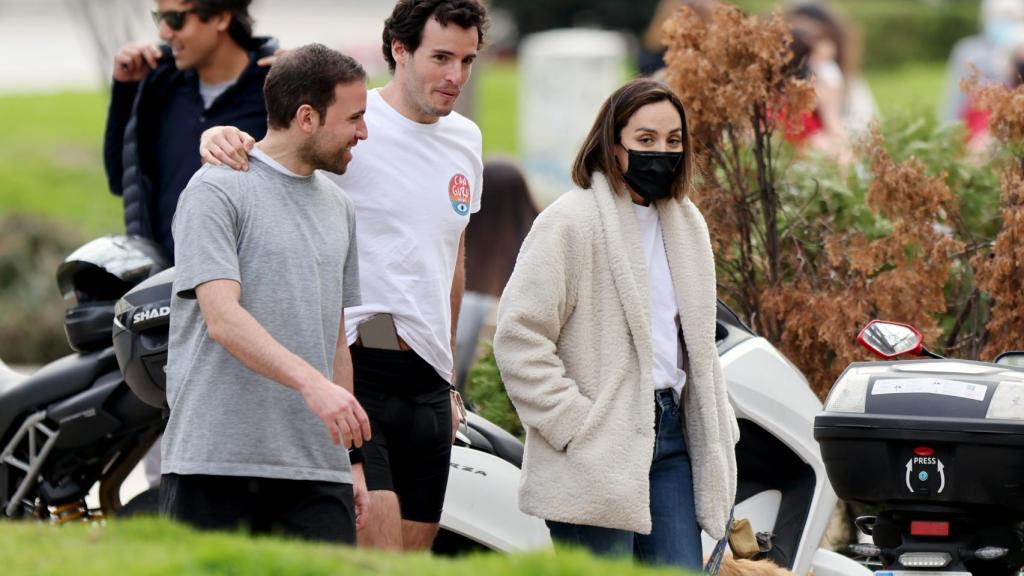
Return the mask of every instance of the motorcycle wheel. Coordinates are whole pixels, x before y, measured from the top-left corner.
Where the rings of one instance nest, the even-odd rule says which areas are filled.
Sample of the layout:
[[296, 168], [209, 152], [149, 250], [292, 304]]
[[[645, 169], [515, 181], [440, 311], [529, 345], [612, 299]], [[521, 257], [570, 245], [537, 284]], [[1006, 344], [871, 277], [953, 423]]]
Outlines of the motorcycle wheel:
[[432, 553], [445, 556], [457, 556], [477, 551], [486, 551], [490, 549], [475, 541], [450, 531], [440, 528], [432, 547]]
[[154, 516], [158, 514], [159, 510], [159, 487], [146, 490], [134, 497], [117, 512], [117, 518], [125, 518], [149, 516]]

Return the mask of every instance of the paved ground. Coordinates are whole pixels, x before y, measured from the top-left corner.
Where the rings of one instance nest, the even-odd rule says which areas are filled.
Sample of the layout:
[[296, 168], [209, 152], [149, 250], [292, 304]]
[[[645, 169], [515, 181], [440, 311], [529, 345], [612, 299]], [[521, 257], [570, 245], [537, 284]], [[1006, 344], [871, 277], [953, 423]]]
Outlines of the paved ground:
[[[146, 0], [0, 0], [0, 93], [96, 89], [106, 86], [113, 49], [124, 39], [156, 40], [156, 33], [147, 13], [153, 3]], [[380, 39], [383, 21], [393, 5], [393, 0], [256, 0], [253, 5], [257, 34], [274, 34], [280, 38], [283, 46], [295, 46], [314, 41], [323, 43], [343, 51], [360, 60], [372, 75], [384, 71], [383, 58], [380, 53]], [[96, 36], [91, 33], [89, 18], [96, 18], [104, 34]], [[88, 2], [88, 11], [82, 8]]]

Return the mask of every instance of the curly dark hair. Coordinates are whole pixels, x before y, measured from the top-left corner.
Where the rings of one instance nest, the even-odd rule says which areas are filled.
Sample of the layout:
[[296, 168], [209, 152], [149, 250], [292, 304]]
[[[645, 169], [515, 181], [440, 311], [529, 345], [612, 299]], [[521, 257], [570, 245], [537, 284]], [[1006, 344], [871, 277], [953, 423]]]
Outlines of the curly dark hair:
[[424, 28], [428, 20], [434, 18], [443, 26], [454, 24], [466, 29], [474, 27], [478, 30], [478, 42], [482, 45], [487, 22], [486, 8], [477, 0], [399, 0], [384, 25], [382, 51], [391, 72], [395, 71], [396, 64], [390, 48], [394, 39], [402, 43], [408, 52], [413, 53], [420, 45]]
[[239, 46], [248, 47], [252, 42], [254, 21], [248, 10], [252, 0], [186, 0], [196, 11], [197, 16], [204, 22], [208, 21], [210, 17], [226, 12], [230, 13], [232, 18], [228, 30], [228, 34]]

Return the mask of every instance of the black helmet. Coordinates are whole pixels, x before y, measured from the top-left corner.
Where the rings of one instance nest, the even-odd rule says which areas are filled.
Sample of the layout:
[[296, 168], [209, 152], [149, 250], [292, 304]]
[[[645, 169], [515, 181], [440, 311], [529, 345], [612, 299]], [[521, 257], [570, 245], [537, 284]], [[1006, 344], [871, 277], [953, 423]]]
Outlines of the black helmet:
[[126, 382], [131, 390], [143, 401], [158, 408], [167, 409], [166, 396], [166, 367], [174, 268], [170, 268], [140, 283], [126, 293], [117, 303], [113, 326], [114, 351]]
[[111, 332], [115, 301], [132, 287], [151, 275], [171, 265], [161, 246], [153, 241], [138, 237], [118, 236], [106, 236], [89, 242], [72, 253], [58, 269], [57, 278], [58, 286], [63, 297], [70, 305], [66, 311], [64, 324], [68, 341], [72, 348], [80, 352], [95, 351], [111, 344]]

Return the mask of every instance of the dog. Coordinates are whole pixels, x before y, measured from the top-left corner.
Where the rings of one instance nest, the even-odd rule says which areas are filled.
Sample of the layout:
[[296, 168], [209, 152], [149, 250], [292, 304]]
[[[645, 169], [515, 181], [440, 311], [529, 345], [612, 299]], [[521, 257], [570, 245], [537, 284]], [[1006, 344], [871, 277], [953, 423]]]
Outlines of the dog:
[[722, 560], [718, 576], [795, 576], [795, 573], [779, 566], [770, 560], [765, 559], [759, 560], [751, 560], [734, 558], [732, 554], [726, 554]]

